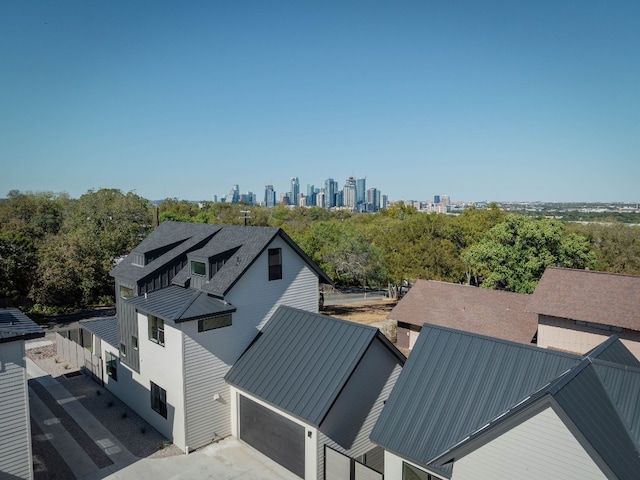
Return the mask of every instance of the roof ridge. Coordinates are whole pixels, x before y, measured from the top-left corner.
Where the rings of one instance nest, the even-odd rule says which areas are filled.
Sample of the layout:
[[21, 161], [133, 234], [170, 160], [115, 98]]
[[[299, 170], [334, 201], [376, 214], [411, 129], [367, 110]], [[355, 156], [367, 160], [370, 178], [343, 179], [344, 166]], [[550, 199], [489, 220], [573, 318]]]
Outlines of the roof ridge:
[[[178, 311], [176, 315], [176, 319], [181, 319], [182, 316], [195, 301], [199, 298], [201, 294], [205, 294], [206, 296], [206, 293], [196, 289], [190, 289], [194, 291], [190, 300], [184, 304], [182, 308]], [[183, 287], [178, 287], [181, 288]]]
[[598, 274], [611, 276], [615, 276], [635, 278], [640, 279], [640, 276], [626, 273], [610, 272], [597, 270], [583, 269], [573, 268], [567, 267], [549, 266], [548, 269], [561, 270], [566, 271], [586, 273], [593, 274]]

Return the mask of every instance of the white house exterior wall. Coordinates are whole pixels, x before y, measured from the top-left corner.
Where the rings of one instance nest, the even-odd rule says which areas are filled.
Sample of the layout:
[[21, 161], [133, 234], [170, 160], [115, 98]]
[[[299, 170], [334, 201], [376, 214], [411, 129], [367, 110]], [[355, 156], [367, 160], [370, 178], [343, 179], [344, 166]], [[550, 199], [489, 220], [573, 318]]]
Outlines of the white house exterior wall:
[[[359, 457], [377, 446], [369, 440], [369, 436], [391, 392], [402, 369], [394, 355], [378, 341], [374, 341], [368, 349], [361, 361], [323, 422], [319, 433], [318, 452], [318, 474], [321, 479], [324, 472], [324, 444], [328, 445], [332, 448], [353, 458]], [[340, 437], [346, 432], [353, 432], [354, 428], [359, 430], [348, 450], [332, 439], [340, 441]], [[357, 415], [365, 409], [369, 410], [364, 421]], [[373, 399], [369, 394], [376, 395]], [[378, 383], [379, 379], [383, 384]]]
[[640, 332], [624, 329], [620, 331], [605, 330], [586, 326], [576, 325], [574, 320], [543, 315], [539, 315], [538, 336], [538, 346], [580, 354], [584, 354], [600, 344], [613, 334], [617, 335], [625, 346], [640, 360]]
[[[224, 299], [238, 309], [232, 315], [232, 326], [199, 333], [196, 321], [182, 323], [184, 338], [186, 428], [187, 434], [187, 446], [191, 449], [199, 448], [217, 439], [231, 434], [230, 413], [230, 391], [223, 377], [252, 341], [279, 305], [286, 305], [314, 312], [318, 312], [318, 278], [297, 253], [284, 241], [278, 237], [268, 247], [282, 249], [282, 279], [268, 281], [268, 250], [264, 251], [233, 287]], [[220, 397], [214, 400], [215, 394]]]
[[[137, 316], [139, 337], [140, 373], [135, 372], [121, 362], [118, 366], [118, 377], [116, 382], [106, 374], [106, 355], [103, 355], [105, 370], [103, 377], [106, 383], [106, 387], [146, 420], [163, 435], [184, 451], [187, 445], [185, 441], [184, 375], [183, 370], [183, 343], [181, 326], [169, 321], [165, 321], [165, 347], [161, 346], [148, 339], [148, 317], [138, 312]], [[167, 414], [166, 419], [151, 408], [150, 381], [166, 390]], [[109, 351], [120, 357], [118, 351], [103, 341], [102, 346], [103, 352]]]
[[0, 344], [0, 433], [0, 477], [6, 475], [10, 478], [33, 478], [31, 437], [25, 356], [24, 341], [13, 341]]
[[231, 411], [232, 417], [232, 433], [234, 437], [239, 438], [239, 394], [247, 398], [293, 422], [302, 426], [305, 428], [305, 480], [318, 480], [323, 477], [318, 476], [317, 471], [317, 466], [319, 463], [318, 451], [317, 444], [318, 446], [319, 432], [315, 427], [304, 422], [274, 407], [254, 396], [240, 391], [234, 387], [229, 386], [232, 403]]
[[452, 480], [474, 480], [479, 478], [533, 480], [545, 479], [580, 480], [600, 480], [606, 477], [567, 428], [552, 408], [548, 407], [540, 413], [515, 427], [504, 434], [455, 462], [453, 469]]

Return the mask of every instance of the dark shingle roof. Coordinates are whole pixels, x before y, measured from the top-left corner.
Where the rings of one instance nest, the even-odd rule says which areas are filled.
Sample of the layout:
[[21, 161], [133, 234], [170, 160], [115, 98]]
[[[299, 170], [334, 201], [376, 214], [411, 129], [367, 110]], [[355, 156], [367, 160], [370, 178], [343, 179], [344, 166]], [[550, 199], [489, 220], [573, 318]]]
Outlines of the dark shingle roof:
[[580, 357], [455, 330], [425, 324], [398, 380], [371, 434], [371, 440], [388, 450], [419, 464], [427, 465], [454, 446], [546, 385], [580, 361]]
[[640, 331], [640, 276], [625, 275], [585, 270], [549, 267], [545, 271], [531, 298], [529, 309], [538, 314], [621, 327]]
[[0, 343], [21, 340], [26, 340], [42, 337], [46, 334], [38, 325], [19, 310], [15, 308], [0, 308]]
[[[164, 222], [139, 245], [131, 253], [141, 253], [171, 247], [168, 251], [146, 265], [142, 267], [133, 264], [133, 255], [126, 256], [111, 272], [112, 276], [125, 280], [137, 282], [152, 274], [175, 259], [189, 254], [210, 258], [225, 252], [233, 251], [233, 257], [208, 281], [200, 288], [203, 291], [222, 298], [268, 246], [276, 236], [280, 237], [294, 249], [317, 275], [322, 283], [333, 283], [326, 275], [281, 229], [268, 227], [222, 226], [205, 224], [174, 222]], [[189, 270], [185, 267], [171, 280], [174, 285], [185, 286], [189, 276]]]
[[537, 331], [537, 315], [526, 310], [531, 295], [478, 288], [465, 285], [434, 281], [418, 280], [388, 315], [389, 319], [419, 326], [426, 323], [470, 332], [525, 344], [531, 343]]
[[161, 289], [157, 290], [141, 296], [132, 297], [124, 301], [134, 306], [137, 310], [154, 315], [161, 318], [179, 323], [185, 321], [233, 312], [237, 309], [228, 303], [213, 297], [199, 290], [172, 285]]
[[577, 428], [580, 436], [590, 444], [598, 458], [599, 465], [603, 463], [620, 479], [633, 478], [640, 469], [640, 369], [603, 360], [597, 357], [619, 358], [627, 361], [633, 356], [615, 336], [583, 358], [554, 351], [525, 346], [425, 325], [413, 351], [371, 435], [371, 439], [388, 450], [446, 475], [453, 461], [473, 442], [485, 435], [491, 436], [493, 430], [523, 410], [553, 397], [570, 421], [570, 429]]
[[253, 344], [233, 366], [225, 377], [227, 382], [311, 424], [319, 427], [344, 386], [371, 343], [377, 339], [386, 344], [401, 363], [405, 360], [402, 354], [393, 347], [376, 328], [288, 307], [280, 306], [268, 321], [262, 333]]
[[112, 346], [118, 348], [119, 344], [119, 338], [117, 317], [108, 317], [99, 319], [84, 321], [80, 322], [80, 326], [84, 328], [93, 334], [105, 341]]

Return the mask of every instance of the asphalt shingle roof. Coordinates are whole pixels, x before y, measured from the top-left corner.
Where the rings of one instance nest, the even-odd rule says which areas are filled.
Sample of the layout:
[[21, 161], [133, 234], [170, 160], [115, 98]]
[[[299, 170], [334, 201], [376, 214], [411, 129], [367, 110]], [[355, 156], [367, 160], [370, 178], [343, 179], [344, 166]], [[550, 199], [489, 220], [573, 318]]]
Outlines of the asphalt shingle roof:
[[553, 267], [549, 267], [545, 271], [531, 298], [529, 310], [538, 314], [615, 326], [640, 331], [640, 276], [625, 275], [594, 271]]
[[527, 307], [530, 300], [530, 295], [479, 288], [465, 285], [435, 281], [418, 280], [387, 316], [390, 319], [421, 327], [425, 323], [461, 330], [525, 344], [531, 343], [537, 331], [537, 315], [528, 311]]
[[263, 331], [254, 343], [233, 366], [224, 378], [227, 382], [313, 425], [318, 428], [371, 343], [377, 339], [387, 345], [402, 363], [405, 358], [382, 335], [377, 328], [342, 320], [284, 306], [280, 306], [268, 321]]
[[0, 343], [21, 340], [27, 340], [42, 337], [46, 334], [36, 323], [16, 308], [0, 308]]

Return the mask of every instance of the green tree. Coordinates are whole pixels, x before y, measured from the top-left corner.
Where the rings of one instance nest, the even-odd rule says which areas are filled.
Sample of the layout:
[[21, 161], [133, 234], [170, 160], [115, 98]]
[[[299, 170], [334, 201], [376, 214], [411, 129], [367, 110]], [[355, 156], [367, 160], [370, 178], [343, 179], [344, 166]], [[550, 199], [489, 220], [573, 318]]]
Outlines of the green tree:
[[633, 225], [628, 225], [620, 223], [605, 224], [599, 223], [592, 223], [588, 224], [569, 224], [571, 230], [587, 238], [596, 257], [595, 270], [625, 274], [640, 275], [640, 227]]
[[463, 258], [469, 265], [471, 271], [480, 281], [482, 287], [524, 293], [532, 293], [547, 266], [559, 266], [573, 268], [593, 267], [595, 258], [586, 239], [580, 235], [565, 232], [564, 225], [556, 220], [548, 219], [537, 219], [509, 213], [503, 222], [492, 228], [480, 242], [468, 248], [463, 254]]
[[35, 279], [37, 270], [37, 258], [34, 243], [28, 238], [21, 234], [17, 234], [13, 235], [5, 233], [0, 235], [0, 298], [5, 297], [14, 300], [18, 300], [27, 296]]

